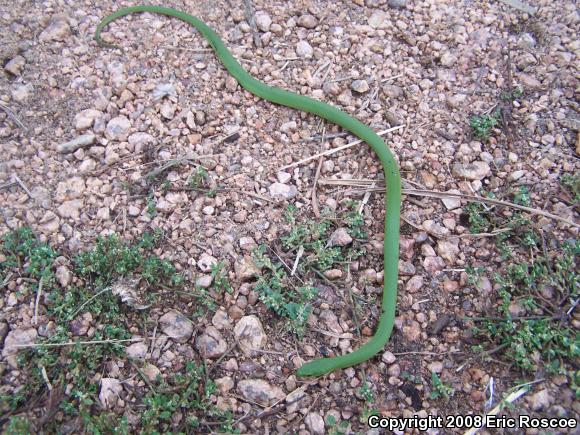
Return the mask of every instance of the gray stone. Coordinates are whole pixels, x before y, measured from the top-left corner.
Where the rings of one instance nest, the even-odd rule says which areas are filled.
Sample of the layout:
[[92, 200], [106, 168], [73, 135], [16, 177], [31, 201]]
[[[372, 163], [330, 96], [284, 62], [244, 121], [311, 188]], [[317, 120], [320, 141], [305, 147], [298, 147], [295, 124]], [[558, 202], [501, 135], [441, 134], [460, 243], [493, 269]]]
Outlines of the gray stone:
[[118, 116], [111, 119], [107, 124], [105, 132], [105, 136], [110, 140], [123, 141], [127, 140], [129, 130], [131, 126], [131, 123], [127, 117], [123, 116]]
[[313, 55], [313, 49], [311, 45], [306, 41], [304, 40], [300, 40], [302, 41], [299, 41], [296, 47], [296, 52], [299, 57], [304, 58], [311, 58]]
[[365, 80], [354, 80], [351, 84], [351, 89], [356, 92], [359, 93], [363, 93], [367, 92], [370, 88], [368, 82]]
[[347, 232], [346, 228], [341, 227], [336, 229], [332, 234], [329, 239], [329, 243], [328, 243], [330, 247], [337, 246], [343, 247], [349, 245], [353, 240], [351, 236]]
[[227, 350], [227, 344], [221, 333], [213, 326], [209, 326], [205, 329], [204, 333], [197, 337], [195, 344], [196, 348], [203, 358], [217, 358], [223, 355]]
[[254, 350], [259, 350], [267, 343], [267, 337], [260, 320], [255, 315], [250, 315], [241, 318], [234, 328], [234, 334], [240, 345], [241, 350], [247, 355], [251, 356], [255, 354]]
[[311, 412], [306, 416], [305, 421], [306, 425], [309, 430], [311, 434], [318, 435], [323, 435], [325, 432], [325, 424], [323, 419], [321, 415], [317, 412]]
[[244, 398], [253, 402], [256, 402], [264, 406], [268, 406], [281, 399], [285, 396], [281, 388], [274, 386], [263, 380], [255, 379], [248, 379], [246, 380], [242, 380], [238, 382], [238, 389]]
[[175, 310], [171, 310], [163, 315], [159, 320], [162, 332], [178, 343], [185, 343], [191, 338], [193, 331], [193, 325], [191, 321], [181, 313]]
[[465, 179], [470, 180], [481, 180], [490, 175], [491, 174], [491, 170], [490, 166], [486, 163], [481, 161], [475, 161], [475, 162], [463, 164], [464, 163], [455, 163], [452, 168], [452, 172], [454, 176]]
[[299, 17], [297, 21], [297, 25], [308, 29], [313, 29], [318, 25], [318, 21], [317, 18], [312, 15], [308, 14], [304, 14]]

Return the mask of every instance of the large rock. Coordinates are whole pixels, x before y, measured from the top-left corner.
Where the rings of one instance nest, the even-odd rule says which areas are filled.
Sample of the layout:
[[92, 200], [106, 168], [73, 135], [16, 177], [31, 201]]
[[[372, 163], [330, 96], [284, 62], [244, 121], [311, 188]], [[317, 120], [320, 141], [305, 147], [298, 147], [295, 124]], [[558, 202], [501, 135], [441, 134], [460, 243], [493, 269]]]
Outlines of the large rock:
[[181, 313], [175, 310], [171, 310], [163, 315], [159, 320], [162, 331], [173, 340], [179, 343], [185, 343], [191, 338], [193, 331], [193, 325], [191, 321]]
[[481, 180], [491, 174], [491, 169], [489, 165], [485, 162], [481, 161], [476, 161], [471, 163], [455, 163], [452, 168], [452, 174], [456, 177], [474, 181], [475, 180]]
[[269, 383], [263, 380], [255, 379], [250, 379], [246, 380], [241, 380], [238, 384], [238, 389], [244, 398], [252, 402], [256, 402], [264, 406], [269, 406], [275, 402], [283, 398], [285, 395], [282, 390], [278, 387], [270, 385]]
[[227, 344], [221, 333], [213, 326], [208, 326], [202, 335], [198, 336], [195, 344], [198, 351], [203, 358], [217, 358], [223, 355], [227, 350]]
[[249, 316], [246, 316], [240, 319], [234, 328], [234, 334], [239, 343], [242, 350], [246, 355], [250, 356], [256, 353], [252, 350], [259, 350], [267, 343], [267, 337], [260, 320], [254, 315]]

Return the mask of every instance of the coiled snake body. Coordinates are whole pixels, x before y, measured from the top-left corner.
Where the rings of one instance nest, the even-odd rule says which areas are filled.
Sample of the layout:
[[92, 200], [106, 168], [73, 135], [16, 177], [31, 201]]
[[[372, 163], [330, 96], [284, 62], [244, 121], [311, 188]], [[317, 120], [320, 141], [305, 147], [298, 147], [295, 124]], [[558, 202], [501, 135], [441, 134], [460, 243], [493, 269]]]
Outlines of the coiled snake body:
[[375, 335], [365, 344], [355, 351], [348, 354], [331, 358], [322, 358], [304, 364], [297, 372], [297, 376], [319, 376], [340, 368], [345, 368], [364, 362], [380, 352], [390, 337], [394, 323], [397, 293], [398, 271], [401, 188], [399, 169], [395, 159], [385, 143], [372, 129], [340, 110], [330, 105], [313, 99], [264, 84], [250, 75], [235, 59], [216, 33], [207, 25], [195, 17], [168, 7], [140, 5], [121, 9], [103, 19], [97, 26], [95, 38], [99, 45], [108, 46], [101, 40], [101, 32], [111, 22], [123, 16], [138, 12], [156, 13], [177, 18], [195, 27], [207, 40], [220, 60], [228, 71], [244, 89], [259, 97], [274, 103], [315, 114], [344, 128], [369, 145], [377, 155], [383, 166], [387, 188], [385, 196], [386, 209], [384, 227], [384, 286], [382, 298], [382, 311]]

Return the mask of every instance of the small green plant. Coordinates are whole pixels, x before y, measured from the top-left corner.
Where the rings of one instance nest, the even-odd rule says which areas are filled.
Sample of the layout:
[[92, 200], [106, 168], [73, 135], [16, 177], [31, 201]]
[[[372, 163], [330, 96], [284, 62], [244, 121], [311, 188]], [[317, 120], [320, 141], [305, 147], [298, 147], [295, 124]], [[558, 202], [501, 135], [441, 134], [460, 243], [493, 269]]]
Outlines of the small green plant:
[[146, 211], [149, 217], [152, 218], [156, 216], [157, 212], [156, 203], [155, 199], [153, 195], [149, 195], [147, 198], [147, 202]]
[[430, 399], [436, 399], [443, 398], [447, 401], [454, 393], [453, 388], [449, 386], [444, 384], [436, 373], [432, 372], [431, 376], [432, 390], [431, 388]]
[[215, 288], [220, 291], [225, 291], [228, 293], [232, 293], [233, 290], [229, 281], [227, 277], [227, 273], [223, 271], [225, 264], [223, 261], [218, 263], [211, 266], [211, 274]]
[[312, 307], [309, 302], [317, 295], [317, 289], [313, 287], [306, 285], [296, 288], [291, 281], [281, 265], [273, 263], [271, 259], [265, 255], [266, 246], [260, 246], [254, 252], [254, 258], [258, 266], [264, 269], [258, 280], [255, 290], [258, 292], [260, 299], [269, 309], [271, 309], [279, 315], [289, 320], [289, 329], [301, 337], [303, 335], [307, 319], [312, 310]]
[[7, 435], [15, 435], [28, 434], [32, 433], [31, 426], [29, 419], [23, 416], [11, 416], [5, 428], [3, 433]]
[[339, 423], [334, 415], [328, 415], [326, 419], [327, 433], [330, 435], [345, 435], [348, 433], [349, 423], [347, 420], [344, 420]]
[[418, 385], [422, 383], [422, 380], [420, 376], [417, 376], [410, 373], [406, 371], [402, 371], [401, 373], [401, 377], [413, 383]]
[[570, 196], [574, 204], [580, 202], [580, 177], [577, 175], [564, 174], [561, 178], [561, 184], [566, 190]]
[[471, 117], [470, 121], [470, 125], [473, 131], [475, 137], [479, 139], [486, 140], [489, 138], [491, 129], [499, 124], [501, 112], [498, 108], [493, 114], [489, 115], [476, 115]]
[[147, 394], [143, 400], [144, 410], [141, 415], [142, 433], [167, 433], [175, 429], [172, 419], [176, 412], [181, 412], [184, 417], [186, 432], [194, 433], [201, 424], [201, 416], [206, 415], [218, 420], [228, 433], [236, 433], [232, 426], [233, 422], [231, 413], [219, 410], [212, 402], [211, 397], [216, 391], [215, 383], [207, 377], [205, 367], [188, 362], [184, 371], [173, 376], [167, 381], [162, 380], [161, 384]]
[[517, 87], [510, 92], [506, 91], [502, 91], [500, 94], [500, 99], [504, 101], [513, 101], [517, 100], [522, 97], [524, 93], [524, 89], [521, 87]]
[[372, 403], [376, 400], [375, 399], [374, 393], [370, 385], [366, 382], [365, 382], [359, 387], [358, 392], [360, 396], [361, 396], [363, 400], [367, 402]]
[[190, 175], [187, 182], [187, 186], [192, 189], [198, 189], [203, 188], [206, 180], [208, 176], [206, 169], [202, 166], [198, 166], [193, 174]]
[[[46, 296], [45, 314], [55, 325], [48, 337], [39, 337], [34, 348], [19, 351], [17, 359], [21, 375], [26, 381], [20, 388], [0, 397], [0, 413], [16, 412], [22, 405], [31, 402], [33, 398], [46, 396], [46, 379], [50, 379], [55, 389], [67, 386], [67, 391], [58, 405], [65, 419], [78, 421], [80, 433], [96, 433], [129, 434], [127, 419], [102, 409], [99, 400], [99, 386], [95, 379], [95, 375], [104, 371], [105, 364], [112, 359], [121, 359], [125, 357], [124, 340], [130, 338], [122, 312], [123, 304], [110, 290], [111, 286], [122, 278], [132, 277], [150, 285], [160, 285], [172, 286], [181, 279], [172, 264], [150, 253], [160, 239], [160, 233], [144, 234], [141, 239], [130, 245], [115, 236], [98, 238], [92, 249], [79, 254], [73, 260], [74, 284], [62, 289], [52, 275], [53, 262], [60, 254], [44, 243], [40, 242], [29, 228], [21, 228], [4, 236], [0, 245], [1, 271], [8, 273], [16, 273], [30, 280], [43, 280], [43, 292]], [[77, 328], [83, 328], [81, 318], [82, 313], [90, 313], [91, 322], [94, 327], [88, 344], [77, 341], [71, 345], [61, 345], [78, 340]], [[27, 420], [22, 417], [13, 416], [2, 429], [10, 433], [29, 433]], [[53, 420], [45, 430], [51, 433], [60, 433], [60, 424]]]

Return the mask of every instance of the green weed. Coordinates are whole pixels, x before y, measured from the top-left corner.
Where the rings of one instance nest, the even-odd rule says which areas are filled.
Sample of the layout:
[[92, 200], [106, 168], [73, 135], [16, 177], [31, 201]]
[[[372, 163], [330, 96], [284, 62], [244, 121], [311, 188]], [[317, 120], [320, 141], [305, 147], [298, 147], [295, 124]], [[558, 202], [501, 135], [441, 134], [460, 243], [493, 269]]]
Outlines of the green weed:
[[333, 415], [328, 415], [326, 419], [327, 433], [330, 435], [345, 435], [348, 433], [349, 423], [347, 420], [340, 421], [340, 424], [337, 420]]
[[[151, 285], [178, 285], [182, 280], [171, 263], [150, 253], [160, 239], [160, 233], [146, 233], [134, 244], [125, 243], [116, 236], [99, 237], [91, 249], [73, 258], [73, 271], [76, 275], [75, 284], [63, 289], [59, 286], [53, 276], [53, 262], [60, 254], [47, 245], [38, 241], [30, 229], [22, 228], [3, 236], [0, 248], [2, 273], [15, 272], [35, 280], [43, 280], [43, 292], [47, 295], [46, 314], [56, 325], [47, 338], [39, 338], [37, 347], [21, 351], [18, 356], [19, 369], [27, 378], [26, 383], [18, 390], [0, 397], [0, 410], [2, 414], [13, 413], [35, 397], [45, 395], [46, 383], [41, 369], [44, 369], [54, 388], [62, 388], [66, 385], [68, 390], [58, 406], [66, 419], [75, 419], [81, 423], [83, 433], [103, 434], [129, 434], [128, 421], [112, 412], [102, 411], [99, 399], [99, 385], [94, 381], [96, 373], [101, 373], [109, 360], [125, 358], [125, 348], [117, 341], [130, 338], [120, 300], [109, 291], [109, 287], [121, 278], [134, 277]], [[91, 313], [94, 327], [90, 340], [96, 344], [76, 344], [68, 346], [48, 346], [74, 341], [73, 326], [81, 313]], [[194, 387], [183, 378], [175, 377], [173, 388], [184, 389], [178, 404], [179, 409], [195, 406], [188, 404]], [[26, 433], [27, 420], [13, 416], [2, 429], [10, 433]], [[232, 419], [212, 408], [210, 412], [231, 426]], [[148, 411], [156, 415], [155, 401], [151, 396], [142, 403], [153, 408]], [[60, 432], [58, 423], [53, 421], [44, 428], [50, 432]], [[157, 420], [162, 428], [164, 415], [162, 409]], [[171, 402], [165, 397], [161, 400], [167, 408]], [[209, 388], [211, 381], [205, 381]], [[187, 376], [194, 376], [189, 371]]]
[[187, 182], [187, 186], [192, 189], [199, 189], [204, 187], [208, 174], [205, 168], [201, 166], [198, 166], [193, 174], [190, 175]]
[[[227, 430], [231, 433], [236, 433], [232, 427], [232, 418], [231, 413], [221, 411], [211, 402], [211, 397], [216, 391], [215, 383], [206, 377], [205, 367], [190, 362], [186, 364], [184, 372], [175, 375], [167, 381], [163, 381], [146, 395], [143, 401], [144, 410], [141, 415], [142, 433], [168, 433], [175, 430], [193, 433], [201, 426], [200, 416], [205, 415], [210, 416], [220, 421], [223, 429]], [[181, 412], [184, 418], [181, 427], [176, 428], [172, 420], [176, 412]]]
[[225, 266], [225, 262], [220, 262], [216, 264], [211, 266], [211, 274], [213, 281], [214, 287], [219, 291], [225, 291], [228, 293], [232, 293], [233, 290], [229, 281], [227, 277], [227, 273], [222, 270]]
[[437, 399], [442, 398], [448, 400], [454, 393], [453, 388], [449, 386], [444, 384], [436, 373], [432, 371], [431, 378], [431, 388], [430, 399]]
[[576, 175], [564, 174], [561, 178], [561, 183], [568, 193], [572, 199], [573, 203], [576, 204], [580, 202], [580, 177]]
[[493, 114], [489, 115], [476, 115], [471, 117], [470, 121], [470, 125], [473, 131], [475, 137], [479, 139], [486, 140], [489, 138], [491, 129], [499, 124], [501, 112], [498, 108]]
[[310, 313], [312, 312], [312, 307], [309, 302], [317, 295], [317, 289], [307, 285], [296, 288], [280, 264], [275, 264], [269, 257], [265, 255], [266, 247], [261, 246], [254, 250], [254, 258], [257, 265], [263, 269], [255, 288], [259, 295], [260, 300], [270, 309], [271, 309], [279, 315], [289, 320], [289, 329], [301, 337], [304, 333], [306, 322]]

